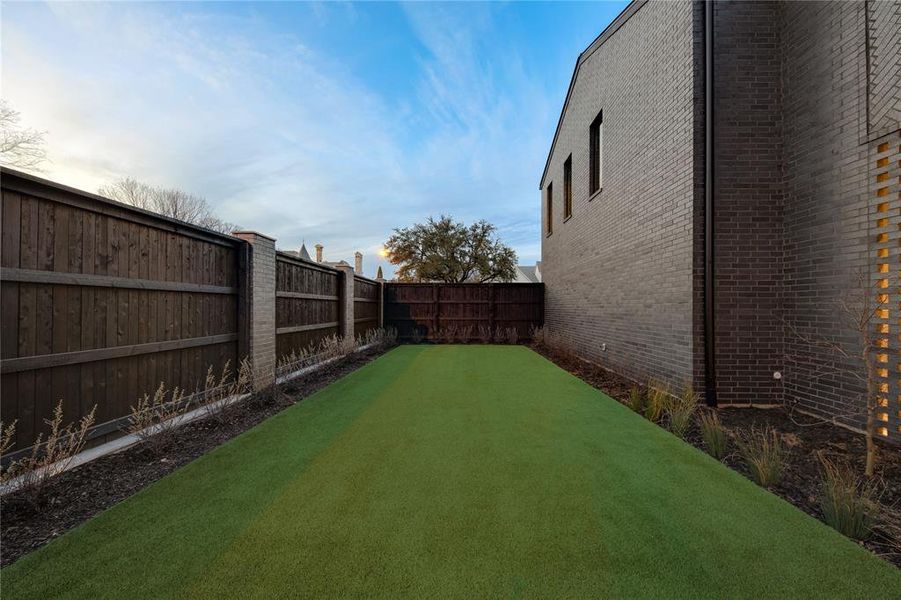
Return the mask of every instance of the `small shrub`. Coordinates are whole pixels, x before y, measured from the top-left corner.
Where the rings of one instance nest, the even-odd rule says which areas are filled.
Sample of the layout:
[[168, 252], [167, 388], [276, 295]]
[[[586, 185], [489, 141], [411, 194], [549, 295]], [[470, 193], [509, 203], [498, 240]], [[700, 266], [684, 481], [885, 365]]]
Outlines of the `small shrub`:
[[669, 430], [678, 437], [683, 438], [687, 432], [692, 422], [692, 418], [697, 410], [698, 406], [698, 397], [690, 383], [684, 386], [682, 394], [678, 397], [670, 397], [666, 403], [664, 409], [667, 416]]
[[468, 343], [472, 340], [474, 327], [471, 325], [467, 325], [460, 328], [459, 333], [460, 343]]
[[725, 428], [722, 425], [716, 412], [709, 411], [701, 414], [699, 420], [701, 434], [705, 447], [710, 455], [718, 460], [722, 460], [726, 455], [728, 443], [728, 439]]
[[491, 342], [492, 338], [492, 332], [490, 327], [481, 324], [478, 328], [478, 337], [481, 342], [487, 344]]
[[137, 436], [155, 454], [161, 453], [169, 444], [178, 425], [175, 418], [184, 413], [186, 406], [183, 393], [177, 386], [169, 395], [165, 385], [162, 381], [152, 396], [148, 394], [143, 395], [131, 409], [126, 432]]
[[249, 360], [245, 358], [241, 363], [236, 375], [231, 369], [230, 362], [226, 362], [218, 379], [213, 371], [212, 366], [209, 367], [205, 381], [205, 387], [201, 396], [205, 414], [222, 425], [231, 425], [234, 412], [229, 410], [225, 400], [232, 397], [249, 392], [252, 388], [253, 374]]
[[341, 336], [337, 334], [333, 334], [323, 339], [320, 343], [318, 354], [320, 362], [345, 356], [355, 349], [355, 339], [351, 336]]
[[314, 348], [312, 346], [300, 349], [293, 349], [289, 352], [281, 357], [277, 362], [277, 375], [280, 376], [288, 374], [301, 369], [315, 362]]
[[[27, 491], [32, 503], [37, 504], [48, 482], [54, 477], [67, 469], [73, 457], [83, 449], [88, 431], [94, 422], [96, 405], [80, 421], [71, 423], [63, 427], [63, 404], [61, 399], [57, 405], [50, 420], [44, 422], [51, 428], [45, 440], [41, 433], [34, 442], [30, 455], [10, 464], [3, 474], [4, 481], [17, 477], [21, 477], [19, 489]], [[10, 447], [15, 428], [13, 424], [3, 429], [3, 444], [6, 450]]]
[[445, 343], [452, 344], [456, 341], [457, 337], [457, 327], [454, 323], [443, 328], [440, 333], [440, 337]]
[[514, 327], [510, 327], [505, 330], [504, 338], [507, 344], [517, 344], [519, 338], [517, 329]]
[[819, 457], [824, 470], [824, 478], [821, 484], [820, 506], [826, 523], [844, 535], [856, 540], [865, 540], [871, 536], [878, 517], [877, 485], [873, 479], [860, 479], [848, 463], [833, 463], [820, 453]]
[[415, 325], [414, 326], [410, 336], [410, 342], [414, 344], [418, 344], [422, 343], [423, 339], [423, 334], [419, 326]]
[[6, 455], [8, 451], [13, 445], [15, 441], [15, 436], [17, 420], [15, 420], [7, 425], [0, 421], [0, 458]]
[[532, 343], [538, 346], [542, 346], [545, 345], [545, 337], [546, 331], [544, 326], [537, 326], [533, 325], [530, 329], [530, 336]]
[[356, 338], [356, 346], [360, 348], [365, 347], [371, 347], [380, 350], [390, 347], [396, 344], [397, 338], [397, 329], [392, 327], [382, 328], [370, 329]]
[[648, 395], [642, 389], [637, 386], [633, 386], [630, 390], [628, 405], [635, 412], [641, 415], [644, 415], [647, 408], [648, 400]]
[[659, 422], [663, 416], [670, 398], [668, 386], [662, 383], [650, 382], [647, 388], [647, 402], [644, 415], [647, 419], [655, 423]]
[[782, 479], [786, 453], [779, 435], [774, 428], [768, 426], [762, 430], [754, 428], [737, 439], [739, 453], [750, 472], [752, 479], [763, 487], [770, 487], [777, 484]]

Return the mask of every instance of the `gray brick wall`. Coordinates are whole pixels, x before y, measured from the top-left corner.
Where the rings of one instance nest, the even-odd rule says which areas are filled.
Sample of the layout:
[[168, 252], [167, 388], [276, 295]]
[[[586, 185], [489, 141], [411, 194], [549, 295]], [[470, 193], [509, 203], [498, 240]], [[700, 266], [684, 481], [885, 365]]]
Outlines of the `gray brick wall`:
[[250, 298], [249, 356], [254, 374], [254, 385], [256, 389], [262, 389], [274, 383], [276, 370], [276, 318], [275, 307], [276, 273], [276, 252], [274, 239], [255, 232], [237, 232], [233, 234], [251, 244], [251, 253], [249, 274]]
[[[868, 158], [871, 150], [867, 140], [867, 57], [866, 8], [863, 2], [785, 3], [781, 12], [784, 96], [785, 257], [784, 298], [786, 319], [800, 335], [834, 340], [855, 352], [857, 339], [840, 304], [856, 288], [858, 270], [868, 277], [874, 275], [873, 246], [870, 230], [875, 199], [868, 191]], [[826, 416], [839, 416], [862, 409], [862, 387], [853, 377], [838, 375], [818, 376], [817, 365], [829, 365], [835, 358], [833, 353], [812, 348], [789, 329], [785, 337], [788, 360], [784, 394], [786, 401]], [[863, 427], [862, 414], [840, 419], [853, 426]], [[847, 361], [838, 363], [844, 367], [861, 367]]]
[[[543, 184], [542, 201], [547, 183], [554, 182], [554, 232], [542, 242], [542, 273], [546, 288], [546, 323], [549, 330], [565, 337], [581, 354], [640, 379], [655, 377], [677, 385], [693, 378], [695, 342], [693, 334], [694, 236], [696, 213], [695, 162], [695, 43], [696, 7], [688, 2], [646, 3], [581, 64]], [[600, 110], [604, 112], [603, 190], [589, 201], [588, 126]], [[573, 216], [563, 222], [563, 162], [573, 154]]]
[[[875, 284], [877, 263], [888, 265], [891, 317], [887, 363], [901, 364], [897, 307], [901, 305], [899, 226], [901, 205], [878, 212], [876, 161], [898, 143], [899, 71], [893, 57], [901, 56], [901, 2], [847, 2], [717, 3], [715, 7], [716, 181], [715, 252], [718, 398], [722, 404], [787, 402], [858, 428], [863, 425], [861, 386], [855, 378], [832, 369], [862, 368], [852, 360], [836, 361], [835, 353], [814, 349], [801, 336], [836, 342], [855, 353], [857, 338], [841, 305], [858, 287], [858, 272]], [[642, 6], [582, 63], [542, 185], [556, 181], [554, 233], [543, 241], [543, 273], [547, 291], [546, 323], [584, 355], [634, 377], [699, 382], [703, 379], [703, 161], [702, 4], [650, 3]], [[604, 110], [604, 189], [595, 199], [588, 200], [588, 125], [600, 109]], [[897, 438], [901, 432], [901, 376], [890, 370], [885, 425]], [[573, 153], [574, 206], [571, 220], [562, 220], [562, 164]], [[879, 233], [890, 232], [879, 247]], [[895, 189], [890, 201], [901, 202]]]
[[354, 338], [354, 323], [355, 319], [354, 310], [354, 269], [348, 265], [340, 265], [336, 268], [340, 270], [342, 275], [339, 281], [340, 298], [339, 305], [339, 317], [340, 325], [339, 330], [342, 336], [347, 337]]

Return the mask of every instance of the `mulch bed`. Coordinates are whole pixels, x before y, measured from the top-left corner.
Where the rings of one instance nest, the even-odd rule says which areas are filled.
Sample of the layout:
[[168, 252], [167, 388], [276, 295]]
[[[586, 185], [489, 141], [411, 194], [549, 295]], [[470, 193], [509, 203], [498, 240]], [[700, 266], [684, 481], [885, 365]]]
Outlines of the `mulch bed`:
[[205, 418], [183, 425], [174, 431], [173, 440], [159, 453], [154, 453], [142, 443], [103, 457], [63, 473], [51, 480], [37, 502], [24, 492], [13, 492], [0, 497], [0, 538], [2, 542], [0, 565], [5, 567], [101, 512], [126, 499], [180, 467], [198, 458], [238, 435], [374, 359], [382, 352], [372, 350], [352, 354], [317, 371], [230, 406], [222, 419]]
[[[823, 520], [818, 500], [823, 470], [817, 454], [821, 452], [832, 461], [848, 461], [858, 473], [863, 473], [865, 458], [865, 439], [863, 435], [803, 414], [791, 414], [784, 409], [726, 408], [718, 410], [719, 418], [733, 439], [738, 431], [771, 426], [779, 432], [789, 453], [782, 480], [771, 491], [810, 515]], [[878, 441], [876, 474], [881, 483], [882, 520], [871, 539], [858, 543], [901, 569], [901, 447], [882, 443]], [[543, 346], [534, 349], [562, 368], [622, 403], [627, 404], [633, 381], [578, 357], [571, 353], [554, 351]], [[723, 460], [726, 465], [748, 477], [749, 472], [738, 456], [732, 453]], [[698, 427], [694, 424], [687, 434], [685, 440], [699, 449], [705, 450]]]

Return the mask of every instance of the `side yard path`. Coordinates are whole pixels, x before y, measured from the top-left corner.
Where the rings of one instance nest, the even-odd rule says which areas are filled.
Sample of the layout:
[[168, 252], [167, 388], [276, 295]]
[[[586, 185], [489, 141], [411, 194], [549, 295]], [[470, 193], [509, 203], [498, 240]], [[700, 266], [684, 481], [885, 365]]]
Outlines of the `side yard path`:
[[0, 572], [4, 598], [92, 597], [285, 597], [306, 596], [423, 597], [811, 597], [901, 598], [901, 573], [825, 526], [522, 346], [403, 346], [392, 351], [165, 478]]

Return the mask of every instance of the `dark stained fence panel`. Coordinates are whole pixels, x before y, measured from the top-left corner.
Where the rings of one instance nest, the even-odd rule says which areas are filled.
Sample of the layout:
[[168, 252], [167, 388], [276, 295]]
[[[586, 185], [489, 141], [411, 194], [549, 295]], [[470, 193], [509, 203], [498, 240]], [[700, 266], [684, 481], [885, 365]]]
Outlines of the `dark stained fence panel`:
[[2, 326], [0, 411], [4, 422], [17, 421], [16, 449], [26, 449], [42, 431], [57, 401], [62, 400], [66, 422], [76, 420], [96, 406], [96, 425], [90, 436], [95, 440], [114, 432], [140, 395], [153, 392], [160, 382], [192, 392], [201, 384], [209, 365], [220, 370], [226, 361], [238, 361], [238, 257], [244, 242], [32, 177], [3, 170], [2, 185], [2, 250], [0, 254], [0, 303]]
[[397, 328], [400, 340], [409, 340], [417, 329], [425, 339], [438, 340], [443, 329], [454, 325], [458, 331], [468, 327], [472, 327], [472, 338], [478, 337], [479, 328], [515, 328], [520, 339], [528, 339], [533, 327], [543, 325], [544, 284], [492, 283], [481, 284], [413, 283], [387, 283], [384, 289], [384, 325]]
[[335, 269], [279, 252], [276, 257], [276, 356], [279, 361], [286, 356], [317, 345], [326, 337], [340, 333], [339, 301], [341, 273]]
[[367, 332], [379, 328], [379, 321], [381, 297], [381, 283], [359, 276], [354, 276], [354, 337], [364, 336]]

